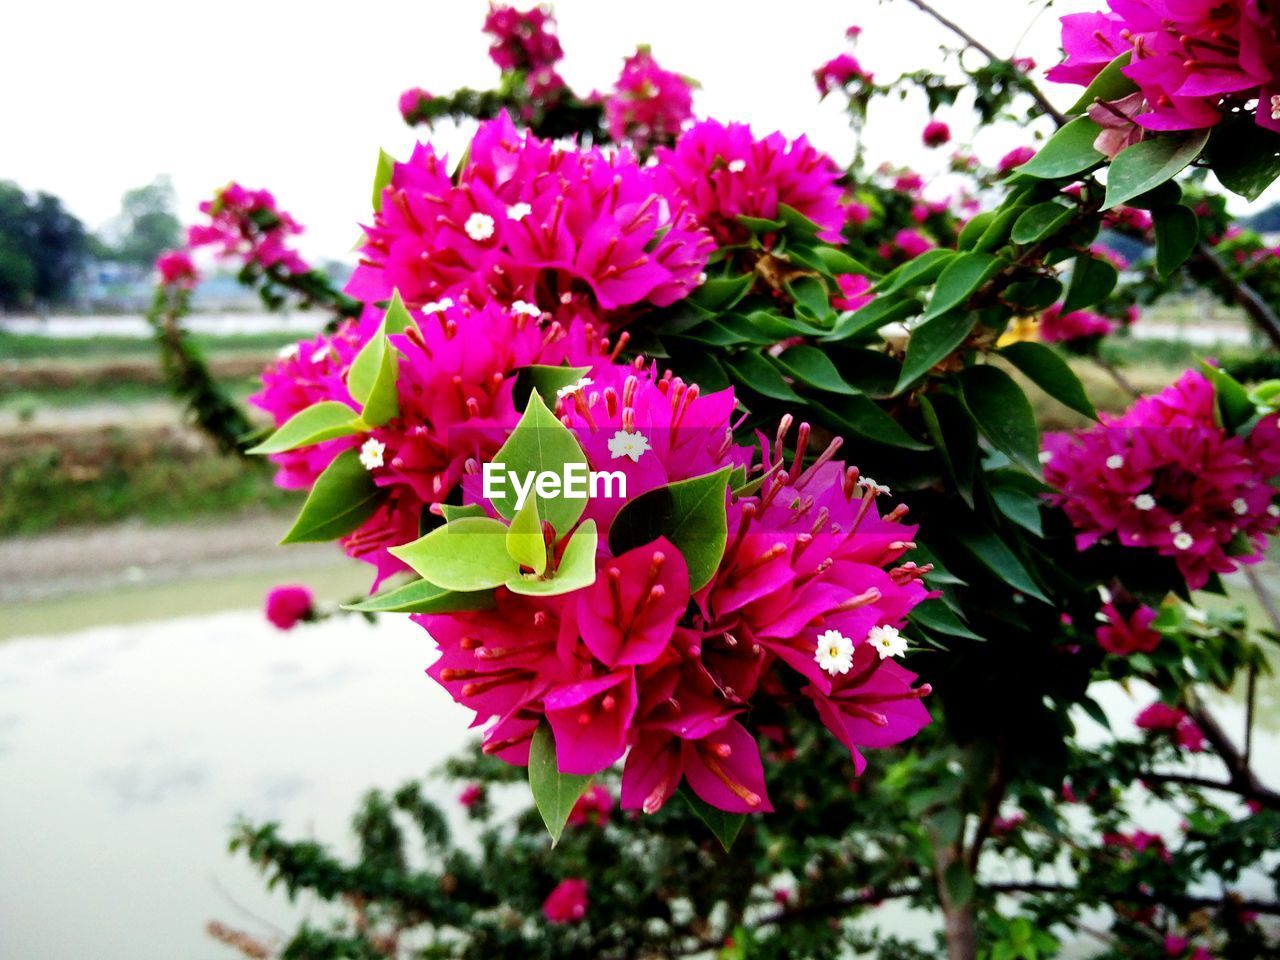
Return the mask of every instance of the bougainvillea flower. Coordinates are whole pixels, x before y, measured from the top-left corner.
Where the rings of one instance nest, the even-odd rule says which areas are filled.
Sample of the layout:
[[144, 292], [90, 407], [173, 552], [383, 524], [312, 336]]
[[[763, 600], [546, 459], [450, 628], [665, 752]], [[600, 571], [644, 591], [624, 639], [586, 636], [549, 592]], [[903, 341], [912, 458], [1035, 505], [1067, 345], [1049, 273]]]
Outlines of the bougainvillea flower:
[[535, 6], [526, 11], [520, 11], [508, 6], [491, 5], [483, 27], [484, 32], [491, 36], [490, 57], [502, 71], [518, 70], [531, 71], [554, 65], [564, 56], [556, 32], [556, 21], [549, 9], [541, 6]]
[[568, 817], [567, 825], [576, 827], [585, 826], [604, 826], [614, 805], [614, 799], [608, 788], [598, 784], [592, 784], [575, 803]]
[[605, 101], [605, 115], [610, 136], [617, 142], [630, 141], [644, 153], [656, 145], [673, 142], [693, 115], [691, 85], [684, 76], [659, 68], [648, 49], [642, 48], [625, 60], [623, 69], [612, 93]]
[[1001, 158], [997, 165], [997, 171], [1001, 174], [1006, 174], [1029, 161], [1037, 152], [1034, 148], [1027, 146], [1021, 146], [1010, 151]]
[[188, 231], [188, 246], [193, 249], [208, 246], [214, 247], [219, 257], [225, 259], [237, 259], [260, 266], [263, 270], [276, 269], [288, 274], [303, 274], [311, 269], [298, 253], [289, 246], [289, 237], [302, 233], [302, 227], [286, 212], [279, 208], [273, 195], [267, 190], [249, 190], [233, 182], [217, 192], [214, 198], [200, 204], [200, 211], [209, 218], [209, 223], [192, 225]]
[[592, 586], [580, 592], [577, 609], [577, 621], [583, 642], [598, 660], [609, 667], [632, 666], [654, 662], [667, 647], [676, 624], [689, 603], [688, 572], [682, 553], [664, 538], [659, 538], [650, 544], [635, 548], [613, 559]]
[[1205, 742], [1203, 733], [1197, 723], [1183, 710], [1158, 701], [1153, 703], [1139, 713], [1134, 722], [1139, 729], [1170, 733], [1178, 745], [1190, 752], [1201, 752]]
[[544, 902], [542, 912], [548, 922], [554, 924], [565, 924], [578, 922], [585, 918], [589, 904], [586, 881], [578, 878], [569, 878], [560, 882], [548, 896]]
[[855, 56], [849, 53], [843, 53], [828, 61], [814, 71], [815, 84], [821, 96], [825, 96], [834, 90], [844, 88], [854, 81], [871, 84], [874, 76], [865, 70]]
[[169, 250], [159, 255], [154, 264], [159, 275], [161, 285], [191, 289], [198, 283], [199, 275], [189, 254], [184, 250]]
[[1102, 613], [1107, 622], [1096, 630], [1096, 637], [1103, 650], [1111, 654], [1126, 655], [1138, 652], [1148, 653], [1155, 650], [1161, 639], [1161, 634], [1150, 626], [1157, 617], [1157, 611], [1147, 605], [1140, 605], [1127, 617], [1118, 610], [1114, 604], [1108, 603], [1102, 607]]
[[1045, 342], [1073, 343], [1109, 335], [1114, 329], [1114, 324], [1110, 319], [1094, 312], [1083, 310], [1079, 310], [1063, 313], [1060, 304], [1054, 304], [1040, 313], [1039, 338]]
[[951, 132], [949, 127], [944, 121], [931, 120], [924, 128], [922, 134], [923, 143], [929, 147], [939, 147], [951, 141]]
[[398, 102], [398, 107], [402, 117], [407, 122], [413, 122], [413, 118], [423, 105], [430, 102], [432, 98], [428, 92], [419, 87], [406, 89], [400, 96]]
[[265, 600], [265, 616], [276, 628], [285, 631], [290, 630], [300, 622], [311, 616], [314, 608], [314, 597], [310, 589], [302, 585], [283, 585], [272, 588]]

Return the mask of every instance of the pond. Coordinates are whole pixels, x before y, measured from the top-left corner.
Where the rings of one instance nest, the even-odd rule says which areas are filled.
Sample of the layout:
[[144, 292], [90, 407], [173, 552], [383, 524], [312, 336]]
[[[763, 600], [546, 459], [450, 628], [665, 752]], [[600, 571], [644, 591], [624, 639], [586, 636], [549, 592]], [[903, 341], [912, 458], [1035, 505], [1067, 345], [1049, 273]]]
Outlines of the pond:
[[[280, 634], [253, 608], [265, 588], [261, 578], [241, 575], [44, 602], [39, 616], [17, 604], [0, 605], [0, 634], [45, 633], [0, 641], [0, 903], [0, 956], [52, 960], [150, 960], [236, 956], [204, 935], [204, 925], [214, 918], [255, 932], [290, 932], [305, 915], [322, 922], [327, 908], [304, 899], [291, 905], [282, 893], [268, 894], [257, 871], [225, 848], [235, 818], [280, 820], [288, 837], [312, 836], [350, 853], [349, 818], [368, 787], [391, 788], [433, 769], [468, 741], [468, 716], [422, 673], [433, 656], [428, 636], [405, 619], [385, 618], [376, 626], [348, 617]], [[1261, 775], [1272, 784], [1280, 780], [1277, 683], [1265, 682], [1255, 754]], [[1121, 733], [1132, 734], [1132, 715], [1151, 699], [1149, 692], [1109, 686], [1098, 695]], [[200, 614], [79, 629], [76, 622], [129, 619], [156, 609], [151, 599]], [[925, 917], [887, 908], [876, 918], [887, 926], [916, 935], [929, 930]], [[351, 571], [310, 571], [331, 598], [345, 596]], [[1151, 807], [1134, 808], [1145, 828], [1175, 832], [1177, 816]], [[462, 825], [453, 786], [436, 780], [427, 790]], [[1229, 732], [1239, 732], [1243, 711], [1225, 699], [1216, 705]], [[1203, 775], [1218, 776], [1215, 762], [1201, 756], [1190, 765]], [[212, 600], [235, 609], [209, 610]]]

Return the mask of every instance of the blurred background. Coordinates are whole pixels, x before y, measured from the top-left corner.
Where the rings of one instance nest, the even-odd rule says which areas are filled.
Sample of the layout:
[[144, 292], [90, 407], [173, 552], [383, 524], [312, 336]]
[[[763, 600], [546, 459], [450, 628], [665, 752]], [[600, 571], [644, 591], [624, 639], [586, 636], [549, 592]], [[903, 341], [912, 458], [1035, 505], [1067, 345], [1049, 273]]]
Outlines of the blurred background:
[[[185, 420], [168, 390], [143, 314], [151, 296], [155, 255], [178, 244], [200, 201], [230, 179], [269, 189], [306, 228], [298, 248], [338, 281], [349, 271], [379, 146], [402, 157], [424, 130], [405, 127], [395, 101], [403, 88], [485, 87], [497, 77], [481, 33], [485, 0], [372, 2], [345, 9], [297, 4], [116, 2], [23, 4], [5, 13], [10, 40], [0, 69], [0, 273], [0, 797], [0, 957], [216, 957], [230, 954], [202, 932], [212, 917], [284, 931], [315, 907], [266, 892], [249, 863], [226, 856], [227, 829], [236, 815], [277, 819], [341, 846], [349, 812], [367, 787], [425, 773], [467, 740], [466, 717], [421, 673], [431, 658], [426, 635], [404, 622], [339, 619], [283, 634], [262, 618], [262, 598], [274, 583], [303, 582], [329, 605], [363, 592], [368, 577], [329, 545], [275, 547], [298, 503], [272, 486], [269, 472], [220, 453]], [[840, 105], [816, 98], [812, 70], [839, 50], [851, 22], [865, 28], [859, 58], [874, 72], [939, 66], [945, 34], [905, 3], [698, 3], [658, 1], [623, 6], [566, 0], [556, 3], [568, 82], [576, 89], [607, 88], [638, 41], [650, 44], [661, 63], [699, 79], [696, 112], [808, 137], [843, 164], [854, 142]], [[243, 399], [276, 351], [320, 326], [320, 316], [266, 313], [229, 269], [205, 262], [190, 324], [217, 377]], [[1141, 389], [1162, 386], [1195, 356], [1247, 354], [1253, 337], [1242, 315], [1215, 303], [1166, 300], [1103, 349]], [[1056, 16], [1096, 5], [1069, 0], [1038, 14], [1022, 0], [940, 1], [937, 8], [969, 25], [1000, 54], [1033, 57], [1042, 68], [1058, 60]], [[923, 103], [873, 105], [867, 158], [915, 165], [946, 194], [945, 176], [919, 142]], [[951, 118], [960, 138], [988, 163], [1025, 141], [1006, 127], [969, 138], [962, 103]], [[1234, 211], [1280, 243], [1280, 195]], [[1114, 382], [1083, 370], [1100, 406], [1124, 405]], [[429, 135], [455, 155], [470, 131], [444, 123]], [[1047, 89], [1062, 104], [1079, 92]]]

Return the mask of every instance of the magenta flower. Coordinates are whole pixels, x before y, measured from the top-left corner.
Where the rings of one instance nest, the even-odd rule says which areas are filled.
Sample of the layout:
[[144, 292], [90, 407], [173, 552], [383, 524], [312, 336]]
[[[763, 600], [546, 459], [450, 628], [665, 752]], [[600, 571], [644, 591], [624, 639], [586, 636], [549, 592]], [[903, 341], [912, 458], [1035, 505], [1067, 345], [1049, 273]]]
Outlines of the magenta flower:
[[1164, 392], [1138, 400], [1123, 416], [1105, 418], [1099, 426], [1078, 433], [1046, 435], [1046, 480], [1059, 491], [1050, 498], [1063, 508], [1077, 529], [1077, 545], [1084, 550], [1106, 536], [1125, 546], [1147, 548], [1174, 559], [1190, 587], [1200, 589], [1213, 573], [1231, 573], [1239, 564], [1259, 561], [1269, 535], [1280, 525], [1280, 509], [1273, 502], [1272, 479], [1280, 472], [1279, 427], [1276, 414], [1262, 419], [1246, 437], [1228, 435], [1216, 421], [1214, 387], [1202, 374], [1192, 370]]
[[1135, 725], [1142, 730], [1170, 733], [1178, 745], [1190, 752], [1202, 752], [1205, 742], [1204, 735], [1198, 725], [1185, 711], [1157, 701], [1140, 712], [1135, 719]]
[[567, 824], [574, 827], [589, 826], [602, 827], [608, 819], [614, 805], [614, 798], [607, 788], [595, 783], [577, 800], [568, 817]]
[[839, 310], [857, 310], [868, 304], [874, 300], [874, 295], [868, 292], [872, 285], [870, 280], [865, 276], [852, 274], [843, 274], [836, 277], [840, 293], [831, 300], [832, 306]]
[[642, 152], [647, 152], [655, 145], [672, 143], [693, 115], [691, 86], [683, 76], [661, 69], [646, 48], [642, 48], [625, 60], [623, 69], [612, 93], [605, 102], [605, 115], [610, 136], [618, 143], [628, 139]]
[[283, 585], [272, 588], [266, 597], [264, 613], [268, 621], [278, 629], [284, 631], [292, 630], [298, 623], [311, 617], [314, 607], [314, 598], [310, 589], [302, 585]]
[[905, 259], [913, 259], [934, 247], [934, 243], [926, 237], [917, 231], [903, 228], [896, 233], [893, 240], [893, 245]]
[[483, 784], [473, 783], [465, 787], [458, 797], [458, 803], [466, 809], [470, 810], [483, 801], [486, 797], [486, 790]]
[[871, 83], [873, 79], [872, 74], [864, 70], [857, 58], [849, 53], [844, 53], [828, 61], [814, 71], [815, 84], [821, 96], [825, 96], [834, 90], [846, 88], [851, 82]]
[[672, 149], [659, 148], [657, 176], [668, 185], [670, 195], [685, 199], [698, 220], [724, 246], [746, 242], [750, 232], [736, 220], [740, 215], [775, 220], [781, 203], [795, 209], [820, 227], [819, 238], [836, 244], [841, 241], [840, 230], [845, 220], [841, 191], [837, 185], [841, 172], [835, 162], [812, 147], [804, 137], [789, 142], [778, 132], [757, 140], [746, 124], [724, 124], [714, 120], [702, 120], [686, 131]]
[[944, 122], [932, 119], [922, 130], [922, 141], [927, 147], [935, 148], [943, 145], [951, 141], [951, 132], [949, 126]]
[[1114, 330], [1114, 325], [1110, 319], [1094, 312], [1079, 310], [1064, 314], [1060, 304], [1054, 304], [1040, 313], [1039, 338], [1045, 342], [1052, 343], [1077, 343], [1108, 335]]
[[1146, 605], [1138, 606], [1127, 618], [1111, 602], [1101, 608], [1107, 622], [1096, 630], [1096, 637], [1102, 649], [1109, 653], [1126, 656], [1138, 652], [1149, 653], [1155, 650], [1161, 639], [1161, 634], [1150, 626], [1157, 617], [1157, 611]]
[[248, 190], [233, 182], [220, 190], [213, 199], [200, 203], [200, 212], [209, 216], [209, 223], [193, 225], [188, 229], [188, 246], [193, 249], [212, 245], [221, 259], [238, 259], [247, 264], [255, 264], [265, 270], [276, 270], [288, 274], [307, 273], [311, 268], [289, 245], [289, 237], [302, 233], [302, 228], [289, 214], [278, 207], [272, 194], [265, 190]]
[[518, 11], [514, 7], [491, 5], [483, 27], [484, 32], [491, 36], [490, 57], [502, 71], [520, 70], [531, 71], [554, 65], [564, 54], [555, 32], [556, 22], [549, 9], [537, 6], [525, 11]]
[[578, 878], [568, 878], [558, 884], [544, 902], [542, 912], [547, 921], [553, 924], [564, 924], [580, 922], [585, 916], [589, 905], [586, 881]]
[[1024, 164], [1036, 155], [1037, 150], [1028, 146], [1021, 146], [1010, 151], [1001, 158], [997, 165], [997, 172], [1003, 175]]
[[184, 250], [169, 250], [159, 255], [155, 262], [155, 267], [159, 274], [161, 285], [191, 290], [199, 282], [199, 275], [189, 254]]
[[712, 243], [689, 214], [689, 208], [625, 150], [606, 154], [598, 149], [561, 149], [530, 134], [520, 134], [506, 115], [480, 125], [455, 185], [445, 163], [429, 146], [418, 145], [408, 163], [397, 163], [373, 224], [365, 228], [367, 240], [346, 292], [367, 302], [386, 300], [395, 288], [412, 308], [465, 296], [473, 303], [525, 301], [565, 322], [584, 314], [603, 322], [641, 304], [667, 305], [687, 295], [697, 285]]
[[432, 96], [426, 91], [419, 87], [406, 89], [400, 96], [398, 102], [398, 107], [401, 114], [406, 123], [415, 123], [414, 117], [421, 108], [432, 100]]

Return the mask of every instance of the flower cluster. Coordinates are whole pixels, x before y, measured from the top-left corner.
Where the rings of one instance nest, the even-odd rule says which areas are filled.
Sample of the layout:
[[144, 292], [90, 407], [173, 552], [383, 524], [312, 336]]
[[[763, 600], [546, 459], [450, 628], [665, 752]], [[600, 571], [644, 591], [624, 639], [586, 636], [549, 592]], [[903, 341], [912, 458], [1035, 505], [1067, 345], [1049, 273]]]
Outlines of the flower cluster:
[[647, 48], [641, 48], [625, 60], [622, 72], [605, 104], [605, 114], [610, 136], [617, 142], [630, 141], [640, 152], [647, 152], [654, 146], [673, 142], [693, 115], [691, 84], [683, 76], [660, 68]]
[[[820, 95], [824, 97], [834, 90], [847, 88], [853, 81], [870, 85], [873, 81], [873, 75], [864, 69], [856, 57], [851, 53], [843, 53], [828, 61], [814, 71], [815, 83]], [[855, 44], [862, 31], [860, 27], [855, 25], [848, 28], [846, 32], [846, 39]]]
[[834, 161], [811, 146], [804, 136], [792, 142], [776, 132], [758, 140], [746, 124], [701, 120], [682, 135], [673, 149], [658, 149], [658, 178], [668, 184], [673, 194], [687, 200], [701, 225], [705, 226], [722, 246], [745, 242], [751, 232], [736, 219], [743, 216], [775, 220], [782, 205], [795, 209], [820, 227], [819, 238], [838, 244], [846, 217], [838, 181], [842, 173]]
[[1146, 605], [1140, 605], [1126, 616], [1111, 602], [1102, 607], [1101, 615], [1106, 621], [1095, 631], [1100, 648], [1109, 653], [1126, 656], [1135, 653], [1149, 653], [1155, 650], [1161, 639], [1161, 634], [1152, 627], [1158, 612]]
[[1051, 499], [1063, 507], [1078, 530], [1077, 545], [1084, 550], [1105, 537], [1114, 537], [1122, 546], [1150, 548], [1174, 561], [1192, 589], [1204, 587], [1212, 573], [1226, 573], [1259, 560], [1268, 535], [1280, 525], [1280, 511], [1271, 482], [1280, 471], [1280, 420], [1275, 414], [1260, 419], [1246, 435], [1231, 435], [1218, 423], [1214, 385], [1201, 373], [1191, 370], [1169, 389], [1137, 401], [1127, 412], [1082, 432], [1045, 436], [1046, 480], [1059, 491]]
[[1040, 313], [1039, 322], [1039, 338], [1045, 342], [1056, 343], [1077, 344], [1108, 335], [1114, 330], [1114, 325], [1110, 319], [1092, 311], [1079, 310], [1063, 313], [1060, 303], [1055, 303]]
[[1069, 15], [1062, 18], [1065, 61], [1048, 72], [1050, 78], [1064, 83], [1089, 84], [1108, 63], [1127, 50], [1132, 58], [1123, 71], [1141, 91], [1123, 105], [1111, 106], [1121, 127], [1133, 122], [1148, 130], [1199, 129], [1215, 125], [1231, 108], [1256, 102], [1256, 121], [1263, 126], [1280, 131], [1280, 26], [1273, 5], [1250, 0], [1109, 0], [1110, 11]]
[[365, 302], [386, 301], [396, 289], [412, 309], [466, 296], [472, 303], [525, 301], [566, 320], [585, 312], [605, 322], [640, 304], [667, 305], [687, 295], [697, 285], [711, 247], [710, 239], [694, 220], [685, 201], [666, 190], [652, 170], [640, 166], [629, 152], [563, 148], [518, 130], [506, 115], [480, 125], [455, 184], [443, 159], [430, 146], [418, 144], [408, 162], [396, 164], [362, 249], [362, 257], [345, 290]]
[[213, 199], [201, 203], [199, 210], [209, 218], [209, 223], [190, 226], [188, 233], [188, 247], [193, 249], [208, 246], [213, 247], [221, 258], [235, 258], [267, 270], [275, 270], [288, 274], [306, 274], [311, 268], [290, 245], [290, 238], [302, 232], [302, 227], [285, 211], [279, 208], [273, 195], [267, 190], [249, 190], [233, 182], [218, 191]]
[[1142, 730], [1166, 733], [1172, 736], [1176, 744], [1190, 752], [1199, 752], [1204, 749], [1205, 739], [1203, 733], [1197, 723], [1183, 710], [1157, 700], [1140, 712], [1134, 719], [1135, 726]]
[[[428, 672], [485, 727], [485, 751], [515, 764], [527, 763], [532, 735], [544, 721], [552, 730], [561, 773], [593, 775], [625, 757], [622, 808], [655, 812], [685, 783], [705, 802], [729, 812], [769, 811], [759, 747], [743, 722], [752, 709], [789, 691], [810, 701], [826, 726], [850, 752], [860, 773], [865, 764], [861, 750], [905, 741], [929, 721], [920, 699], [930, 691], [893, 660], [906, 646], [900, 630], [909, 611], [928, 595], [920, 579], [928, 568], [893, 563], [914, 546], [900, 506], [881, 516], [876, 501], [889, 490], [834, 460], [838, 441], [803, 468], [810, 429], [800, 425], [794, 460], [782, 458], [789, 421], [772, 441], [761, 438], [761, 462], [753, 466], [754, 451], [732, 445], [729, 422], [735, 399], [730, 390], [704, 395], [695, 386], [636, 364], [597, 367], [590, 380], [564, 389], [555, 410], [577, 439], [592, 470], [618, 470], [626, 476], [626, 498], [592, 498], [582, 517], [601, 531], [594, 582], [556, 596], [531, 596], [498, 587], [492, 609], [415, 616], [442, 650]], [[658, 487], [731, 469], [758, 475], [754, 493], [725, 492], [726, 545], [702, 584], [695, 582], [689, 543], [682, 549], [661, 535], [635, 545], [609, 535], [625, 506]], [[644, 436], [643, 453], [619, 455], [618, 434]]]
[[490, 47], [490, 58], [503, 71], [521, 70], [530, 72], [552, 66], [565, 56], [556, 35], [556, 20], [548, 8], [537, 6], [525, 11], [519, 11], [512, 7], [491, 5], [482, 30], [493, 38]]
[[189, 253], [184, 250], [168, 250], [156, 257], [155, 266], [162, 286], [191, 289], [199, 282], [199, 275]]

